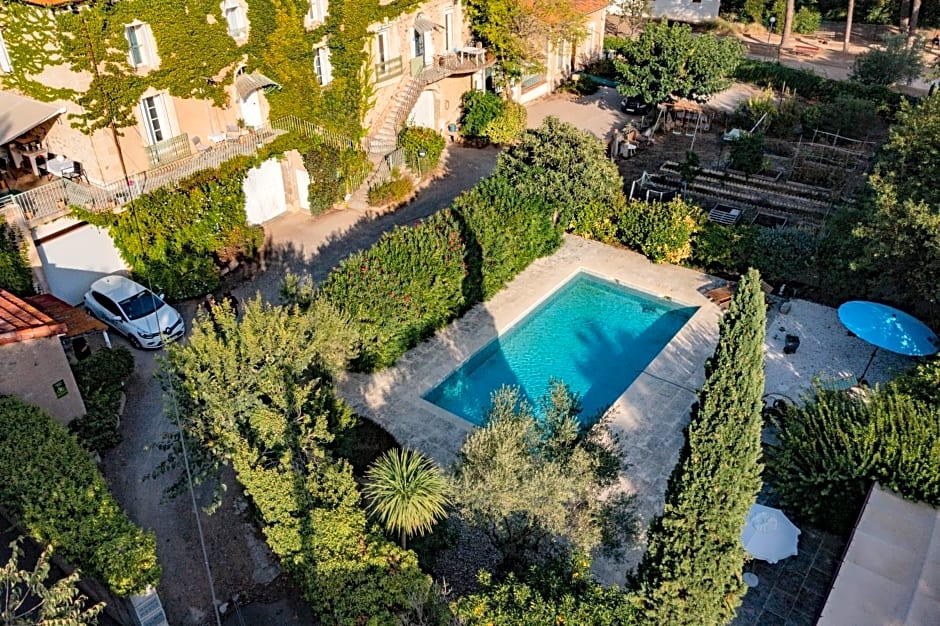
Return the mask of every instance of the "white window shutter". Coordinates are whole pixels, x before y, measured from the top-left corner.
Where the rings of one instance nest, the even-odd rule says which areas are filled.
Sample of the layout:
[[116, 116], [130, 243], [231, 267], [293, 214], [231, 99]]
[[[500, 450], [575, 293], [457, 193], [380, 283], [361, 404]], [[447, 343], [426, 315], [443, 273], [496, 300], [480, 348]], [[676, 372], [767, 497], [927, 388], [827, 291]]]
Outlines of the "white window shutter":
[[0, 31], [0, 71], [7, 73], [12, 73], [12, 65], [5, 42], [3, 38], [2, 31]]
[[330, 51], [328, 47], [324, 47], [320, 49], [322, 65], [323, 79], [323, 85], [329, 84], [332, 80], [332, 67], [330, 59]]

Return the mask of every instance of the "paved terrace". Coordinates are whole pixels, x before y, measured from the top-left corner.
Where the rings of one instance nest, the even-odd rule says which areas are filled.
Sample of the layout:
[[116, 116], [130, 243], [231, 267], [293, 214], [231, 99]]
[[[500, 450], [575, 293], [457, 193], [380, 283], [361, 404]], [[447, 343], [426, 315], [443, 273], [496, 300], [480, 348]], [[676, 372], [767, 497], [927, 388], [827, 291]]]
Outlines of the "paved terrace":
[[[635, 288], [700, 309], [616, 402], [609, 413], [614, 431], [623, 433], [630, 467], [621, 481], [628, 492], [636, 493], [643, 526], [661, 509], [667, 481], [683, 443], [682, 430], [687, 422], [690, 408], [704, 379], [703, 362], [714, 352], [720, 311], [700, 294], [715, 284], [715, 279], [702, 273], [670, 265], [653, 265], [641, 255], [567, 235], [562, 248], [550, 257], [536, 261], [490, 301], [477, 306], [429, 340], [404, 355], [396, 366], [372, 375], [351, 375], [339, 385], [340, 394], [361, 414], [384, 426], [402, 445], [420, 450], [445, 465], [451, 463], [473, 425], [425, 401], [421, 396], [443, 380], [457, 366], [521, 318], [579, 270], [585, 270]], [[595, 569], [604, 583], [622, 583], [626, 566], [633, 566], [643, 552], [637, 551], [623, 563], [597, 563]]]

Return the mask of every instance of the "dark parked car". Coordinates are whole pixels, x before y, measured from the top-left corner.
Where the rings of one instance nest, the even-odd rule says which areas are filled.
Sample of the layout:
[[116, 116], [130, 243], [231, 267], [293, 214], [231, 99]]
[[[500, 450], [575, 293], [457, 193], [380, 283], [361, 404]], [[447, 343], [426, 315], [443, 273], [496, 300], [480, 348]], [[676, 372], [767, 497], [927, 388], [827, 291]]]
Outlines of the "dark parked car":
[[644, 115], [650, 111], [651, 105], [647, 103], [639, 96], [626, 96], [621, 101], [620, 108], [625, 113], [633, 115]]

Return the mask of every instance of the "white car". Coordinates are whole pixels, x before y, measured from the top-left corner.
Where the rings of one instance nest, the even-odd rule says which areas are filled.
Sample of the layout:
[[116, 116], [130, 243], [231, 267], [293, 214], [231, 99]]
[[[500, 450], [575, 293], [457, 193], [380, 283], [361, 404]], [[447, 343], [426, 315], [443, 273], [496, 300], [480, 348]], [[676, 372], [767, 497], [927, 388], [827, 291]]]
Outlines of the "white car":
[[94, 282], [84, 296], [85, 307], [93, 316], [104, 322], [126, 337], [135, 348], [158, 348], [167, 342], [177, 339], [185, 333], [185, 325], [180, 315], [175, 309], [164, 302], [162, 298], [136, 282], [121, 275], [110, 275]]

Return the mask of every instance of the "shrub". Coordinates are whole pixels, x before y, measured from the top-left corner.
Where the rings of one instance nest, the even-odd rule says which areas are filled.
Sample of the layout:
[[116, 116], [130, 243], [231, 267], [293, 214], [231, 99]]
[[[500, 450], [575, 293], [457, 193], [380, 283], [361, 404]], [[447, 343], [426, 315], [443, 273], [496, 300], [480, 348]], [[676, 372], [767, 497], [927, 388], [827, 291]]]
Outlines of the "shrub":
[[764, 20], [764, 15], [767, 8], [767, 4], [766, 0], [745, 0], [743, 6], [742, 15], [746, 20], [756, 24], [762, 24]]
[[77, 215], [95, 225], [108, 227], [116, 246], [131, 267], [135, 276], [158, 291], [163, 291], [169, 300], [180, 300], [198, 296], [217, 288], [220, 276], [219, 265], [235, 258], [254, 256], [262, 243], [263, 230], [247, 225], [244, 209], [245, 198], [242, 183], [251, 159], [237, 158], [225, 163], [215, 170], [202, 171], [180, 182], [178, 189], [160, 189], [134, 199], [127, 210], [119, 214], [107, 212], [94, 213], [79, 209], [74, 210]]
[[[432, 129], [421, 127], [405, 127], [398, 135], [399, 146], [403, 149], [410, 168], [417, 171], [429, 171], [436, 168], [445, 147], [444, 137]], [[419, 156], [422, 151], [424, 156]]]
[[779, 432], [779, 447], [770, 450], [768, 469], [774, 489], [784, 507], [796, 513], [799, 518], [838, 532], [847, 532], [856, 519], [869, 486], [873, 480], [909, 499], [923, 501], [934, 506], [940, 505], [940, 465], [935, 461], [940, 455], [940, 408], [935, 404], [915, 400], [901, 391], [890, 387], [872, 393], [861, 403], [845, 392], [819, 391], [803, 408], [791, 407], [775, 422]]
[[760, 173], [767, 167], [764, 158], [764, 150], [765, 138], [763, 133], [756, 132], [754, 133], [744, 132], [735, 140], [731, 142], [730, 155], [730, 164], [733, 169], [743, 172], [746, 177]]
[[538, 129], [528, 129], [519, 141], [500, 154], [497, 162], [496, 175], [505, 176], [518, 194], [539, 196], [557, 217], [557, 222], [567, 230], [576, 223], [576, 217], [585, 206], [596, 201], [612, 203], [617, 196], [622, 194], [623, 182], [616, 166], [607, 158], [605, 146], [593, 135], [557, 118], [549, 116]]
[[805, 130], [819, 130], [851, 138], [864, 139], [869, 136], [872, 130], [882, 126], [882, 121], [877, 112], [873, 103], [868, 100], [849, 96], [839, 96], [832, 102], [816, 104], [805, 109], [802, 114], [802, 123]]
[[155, 550], [155, 538], [135, 526], [122, 511], [109, 492], [98, 469], [87, 453], [66, 430], [40, 409], [27, 405], [12, 397], [0, 397], [0, 500], [35, 539], [55, 547], [59, 553], [86, 573], [100, 580], [117, 594], [123, 596], [142, 592], [147, 586], [156, 586], [161, 574]]
[[755, 233], [755, 229], [747, 226], [725, 226], [705, 219], [701, 228], [695, 235], [692, 242], [692, 251], [691, 264], [710, 272], [740, 272], [746, 269], [751, 255]]
[[575, 77], [570, 77], [566, 79], [558, 86], [557, 91], [572, 93], [581, 96], [590, 95], [596, 93], [600, 86], [598, 82], [586, 74], [580, 74]]
[[810, 71], [788, 67], [777, 63], [747, 59], [738, 64], [734, 77], [740, 81], [781, 89], [785, 86], [792, 89], [801, 97], [830, 103], [841, 96], [849, 96], [870, 101], [876, 109], [889, 119], [893, 117], [907, 97], [882, 85], [867, 85], [859, 82], [829, 79]]
[[323, 293], [327, 300], [346, 313], [362, 327], [362, 350], [353, 365], [358, 369], [367, 370], [382, 368], [392, 364], [401, 354], [425, 339], [467, 307], [463, 292], [463, 284], [467, 271], [464, 260], [465, 252], [459, 225], [451, 211], [443, 211], [414, 226], [399, 227], [387, 233], [369, 249], [352, 255], [331, 272], [323, 286]]
[[899, 82], [910, 83], [921, 76], [924, 68], [923, 54], [924, 50], [924, 43], [922, 39], [917, 40], [909, 47], [907, 36], [903, 34], [885, 35], [884, 48], [874, 48], [856, 57], [850, 78], [864, 84], [887, 86]]
[[13, 227], [0, 220], [0, 287], [17, 295], [25, 297], [35, 294], [32, 273], [24, 248], [21, 244]]
[[468, 138], [486, 138], [486, 126], [493, 120], [499, 116], [502, 111], [504, 100], [497, 94], [490, 92], [471, 90], [462, 95], [462, 111], [459, 123], [461, 136]]
[[813, 34], [818, 30], [821, 24], [822, 17], [820, 13], [806, 6], [802, 6], [794, 13], [792, 29], [794, 33], [803, 34]]
[[520, 196], [514, 193], [511, 185], [502, 177], [494, 176], [484, 180], [471, 190], [456, 199], [452, 208], [461, 226], [466, 250], [466, 260], [471, 279], [464, 290], [470, 304], [491, 298], [514, 277], [536, 259], [554, 252], [561, 245], [561, 232], [552, 225], [550, 211], [541, 198]]
[[323, 286], [323, 296], [361, 325], [363, 338], [361, 351], [353, 366], [359, 369], [372, 370], [390, 365], [402, 354], [480, 300], [489, 297], [535, 258], [553, 252], [560, 243], [560, 235], [551, 224], [550, 209], [539, 196], [521, 197], [504, 178], [494, 177], [483, 182], [456, 200], [452, 209], [440, 212], [415, 225], [394, 229], [369, 249], [351, 256], [330, 274]]
[[699, 227], [703, 212], [698, 206], [686, 203], [682, 198], [675, 198], [665, 203], [634, 200], [627, 204], [623, 213], [617, 216], [617, 237], [620, 242], [642, 253], [654, 262], [680, 263], [691, 256], [691, 239]]
[[794, 281], [808, 282], [807, 273], [814, 265], [818, 247], [818, 239], [813, 233], [799, 228], [786, 227], [774, 229], [763, 228], [758, 230], [753, 242], [752, 264], [759, 269], [766, 280], [772, 283], [778, 283]]
[[486, 139], [495, 144], [509, 144], [516, 141], [526, 129], [527, 123], [527, 110], [523, 105], [506, 100], [499, 115], [488, 123], [485, 128]]
[[134, 359], [129, 350], [123, 347], [112, 349], [101, 349], [71, 367], [85, 405], [86, 415], [69, 423], [69, 430], [74, 433], [85, 446], [101, 454], [121, 442], [121, 436], [118, 430], [120, 394], [124, 381], [134, 372]]
[[368, 193], [368, 201], [371, 206], [381, 206], [399, 203], [408, 197], [414, 190], [414, 184], [411, 178], [407, 176], [403, 176], [400, 172], [395, 171], [390, 179], [371, 188]]
[[311, 213], [315, 215], [329, 210], [350, 191], [350, 181], [356, 182], [363, 179], [372, 167], [363, 151], [347, 149], [342, 150], [317, 142], [309, 142], [302, 153], [304, 166], [310, 176], [310, 184], [308, 188], [308, 196]]

